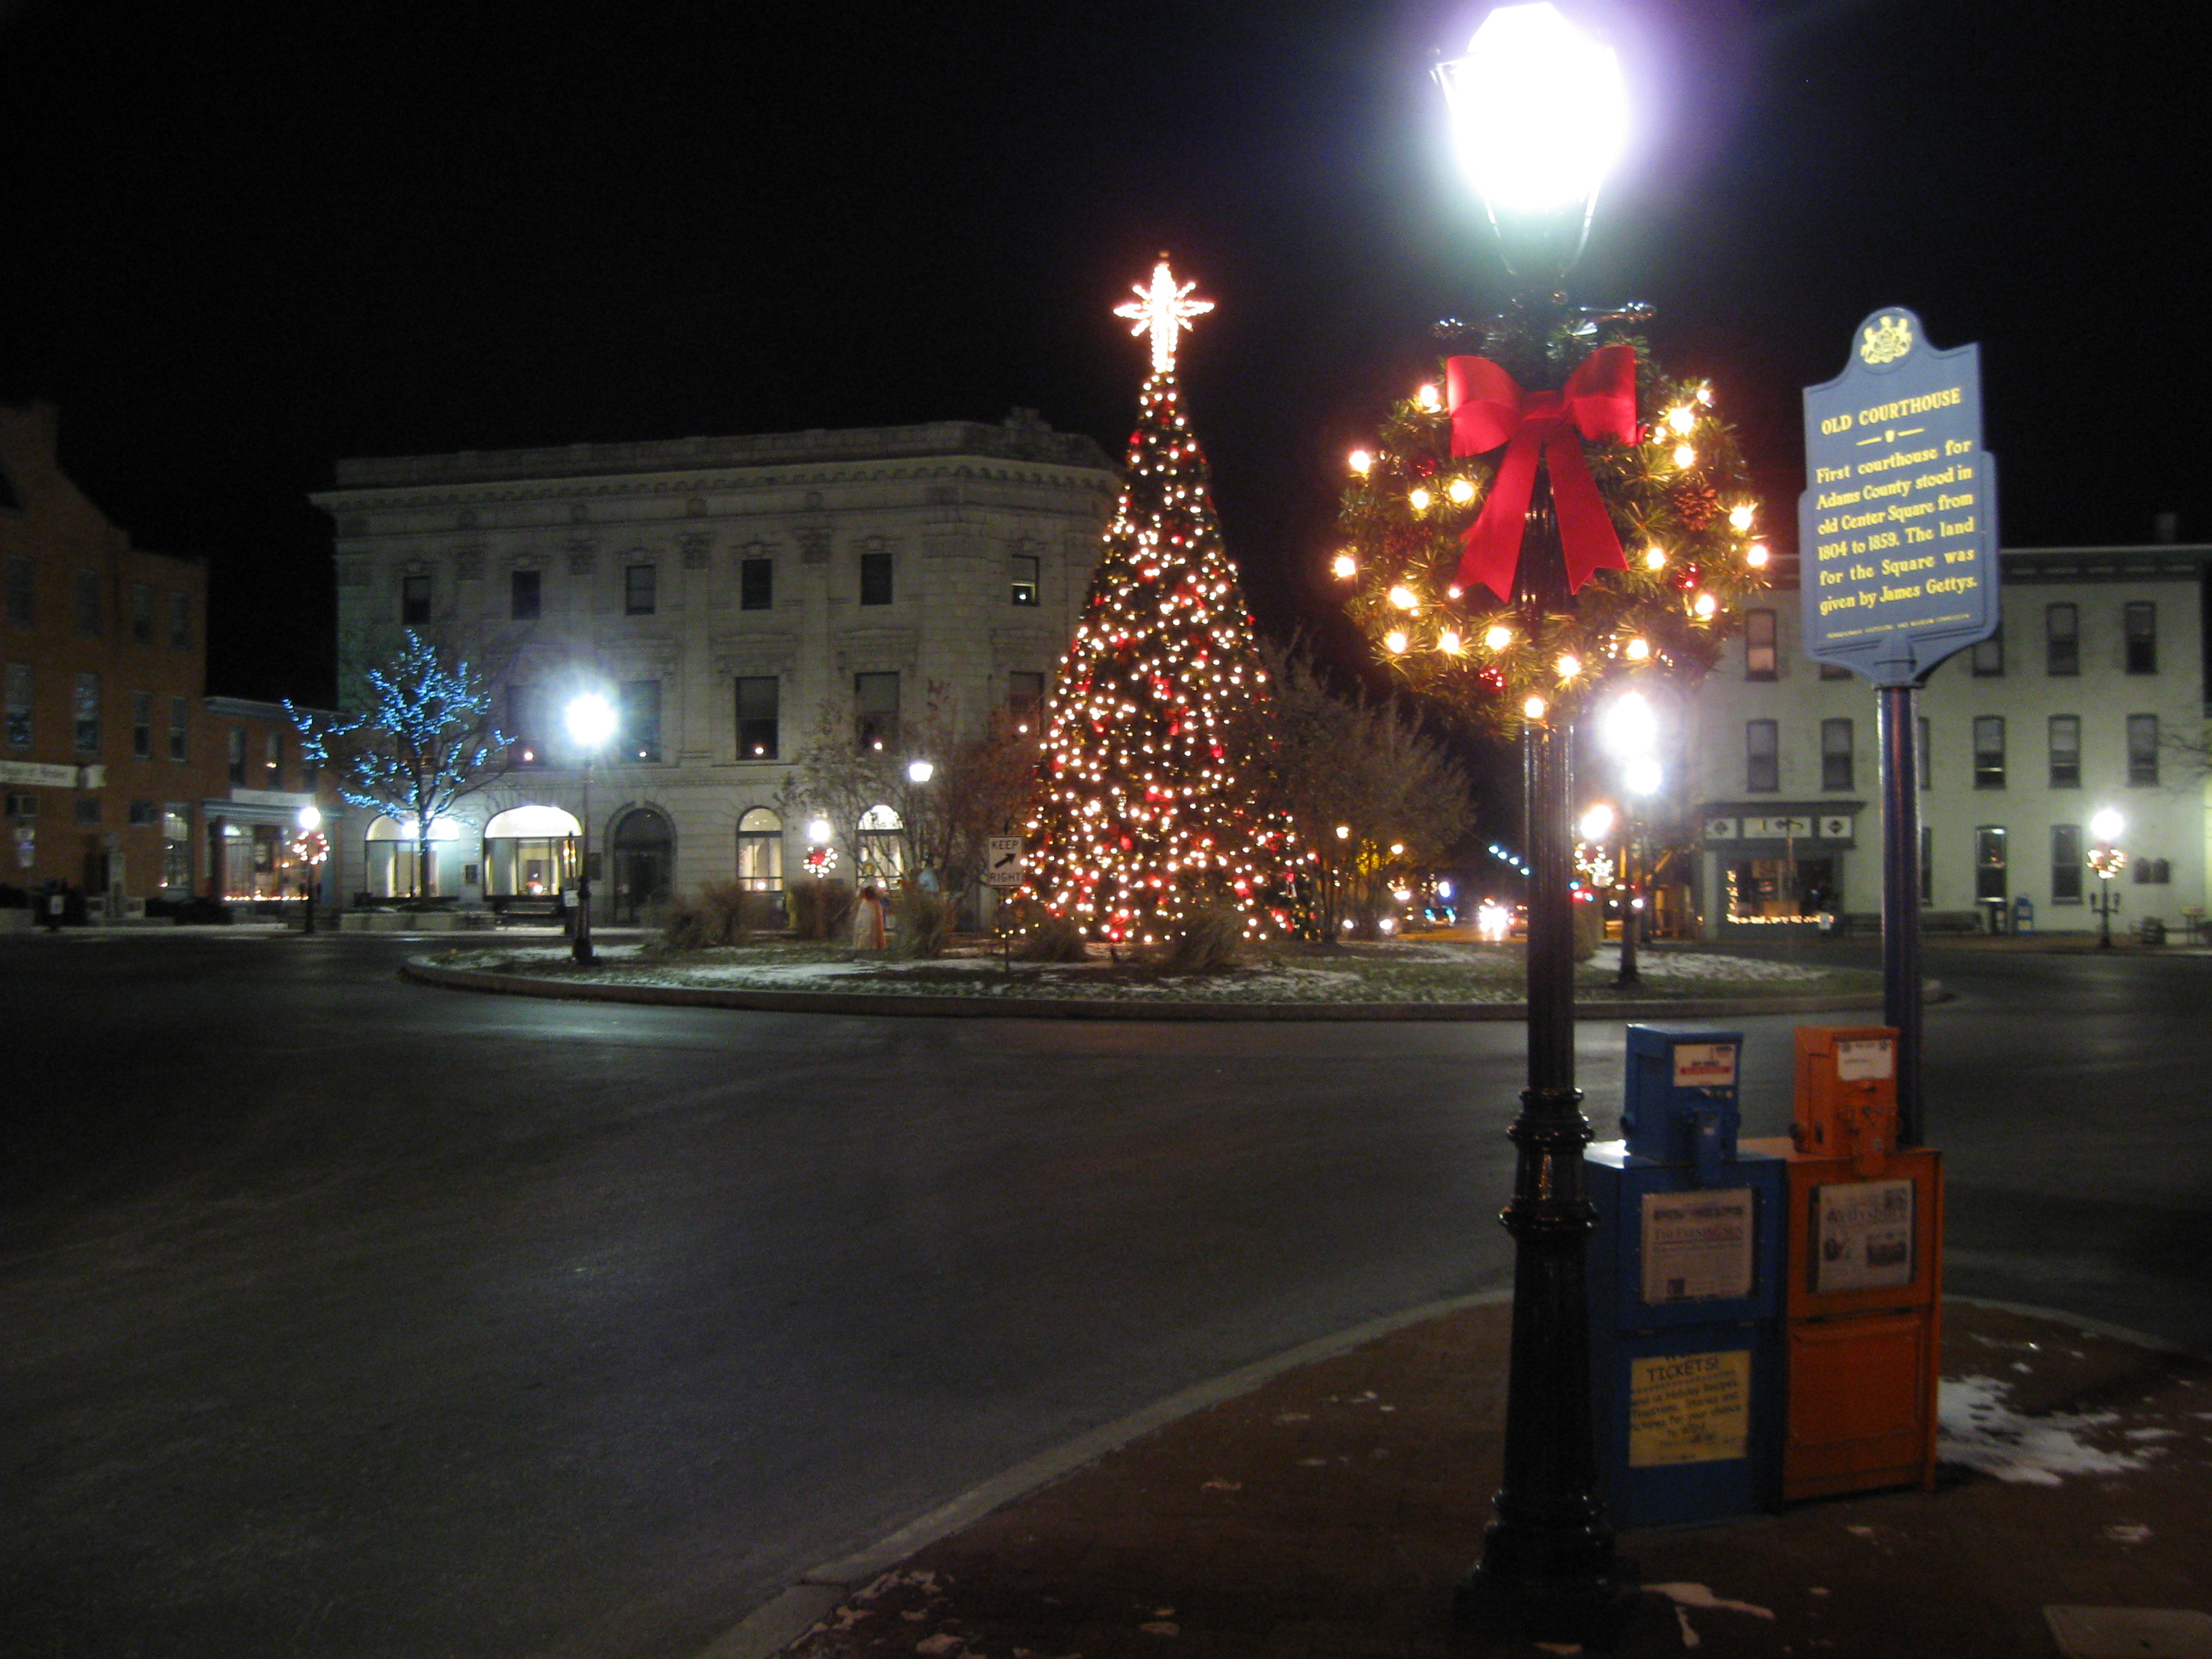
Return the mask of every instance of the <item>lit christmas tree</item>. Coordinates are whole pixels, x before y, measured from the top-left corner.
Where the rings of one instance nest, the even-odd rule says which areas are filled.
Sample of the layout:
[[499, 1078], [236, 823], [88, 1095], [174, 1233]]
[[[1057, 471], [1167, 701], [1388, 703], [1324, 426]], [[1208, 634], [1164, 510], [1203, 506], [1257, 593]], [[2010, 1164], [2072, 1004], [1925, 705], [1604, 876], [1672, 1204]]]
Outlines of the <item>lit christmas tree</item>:
[[1286, 931], [1289, 925], [1287, 827], [1258, 805], [1266, 684], [1236, 570], [1224, 551], [1210, 494], [1206, 464], [1184, 414], [1175, 369], [1178, 336], [1212, 306], [1176, 283], [1164, 258], [1135, 302], [1117, 307], [1138, 335], [1150, 334], [1152, 365], [1128, 451], [1127, 483], [1070, 649], [1061, 659], [1046, 712], [1040, 801], [1029, 823], [1029, 890], [1054, 914], [1075, 920], [1090, 936], [1119, 943], [1159, 943], [1198, 905], [1227, 902], [1243, 913], [1248, 937]]

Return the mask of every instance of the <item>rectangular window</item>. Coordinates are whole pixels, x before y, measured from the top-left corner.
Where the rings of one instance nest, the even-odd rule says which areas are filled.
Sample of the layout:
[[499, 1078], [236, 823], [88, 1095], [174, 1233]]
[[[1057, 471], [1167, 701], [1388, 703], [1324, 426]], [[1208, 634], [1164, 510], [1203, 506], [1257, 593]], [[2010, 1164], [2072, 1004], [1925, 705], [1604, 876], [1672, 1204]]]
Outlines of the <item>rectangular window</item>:
[[2053, 824], [2051, 832], [2051, 900], [2053, 904], [2078, 904], [2082, 902], [2084, 860], [2082, 828], [2079, 824]]
[[233, 787], [244, 787], [246, 782], [246, 735], [244, 728], [232, 727], [227, 732], [227, 775], [228, 781]]
[[2133, 860], [2129, 866], [2136, 884], [2167, 884], [2171, 882], [2170, 860], [2145, 858]]
[[1974, 787], [1978, 789], [2001, 789], [2005, 787], [2005, 724], [2003, 717], [1984, 716], [1975, 718], [1972, 724]]
[[768, 557], [749, 557], [740, 561], [740, 608], [744, 611], [773, 609], [774, 574], [774, 560]]
[[1975, 830], [1976, 866], [1976, 895], [1978, 902], [2004, 902], [2009, 897], [2006, 829], [1999, 826], [1981, 826]]
[[1929, 717], [1918, 715], [1916, 721], [1916, 763], [1917, 787], [1923, 792], [1931, 787], [1931, 731]]
[[1034, 607], [1040, 604], [1040, 558], [1035, 556], [1016, 555], [1011, 556], [1011, 585], [1012, 604], [1016, 606]]
[[2081, 721], [2077, 715], [2053, 715], [2048, 719], [2049, 787], [2052, 788], [2078, 788], [2081, 785]]
[[190, 648], [192, 636], [191, 595], [188, 592], [177, 592], [170, 594], [170, 618], [169, 641], [173, 648], [182, 649]]
[[1746, 679], [1758, 681], [1771, 681], [1778, 678], [1778, 659], [1777, 613], [1772, 610], [1752, 610], [1746, 612]]
[[158, 810], [153, 802], [134, 800], [128, 804], [128, 823], [130, 827], [153, 827], [160, 821]]
[[278, 732], [270, 731], [264, 734], [264, 787], [272, 789], [282, 787], [282, 737]]
[[77, 633], [87, 637], [97, 637], [103, 632], [103, 611], [100, 578], [97, 572], [79, 571], [76, 581], [76, 608]]
[[1848, 792], [1855, 787], [1854, 722], [1847, 719], [1825, 719], [1821, 724], [1822, 789], [1830, 792]]
[[545, 712], [545, 688], [540, 685], [510, 684], [507, 688], [507, 715], [504, 733], [510, 738], [512, 762], [519, 765], [541, 765], [545, 759], [544, 745], [549, 734]]
[[624, 574], [624, 610], [627, 616], [654, 615], [657, 609], [657, 566], [649, 563], [627, 565]]
[[99, 826], [102, 822], [102, 809], [101, 798], [96, 795], [83, 795], [76, 799], [74, 808], [74, 822], [79, 826]]
[[11, 556], [5, 562], [5, 617], [9, 625], [29, 629], [33, 623], [33, 564], [28, 557]]
[[541, 572], [535, 569], [517, 569], [510, 573], [510, 614], [513, 620], [534, 620], [540, 617], [542, 599]]
[[2150, 602], [2130, 602], [2124, 607], [2125, 672], [2130, 674], [2154, 675], [2157, 672], [2156, 605]]
[[75, 746], [79, 752], [97, 753], [100, 746], [100, 674], [91, 672], [82, 672], [76, 676], [75, 703]]
[[1934, 892], [1933, 874], [1933, 832], [1930, 827], [1923, 825], [1920, 830], [1920, 853], [1918, 874], [1919, 902], [1923, 906], [1932, 906]]
[[192, 841], [187, 803], [165, 803], [161, 816], [164, 845], [162, 884], [165, 890], [183, 894], [190, 889]]
[[154, 591], [145, 583], [133, 583], [131, 591], [131, 631], [132, 639], [137, 642], [151, 645], [155, 639]]
[[741, 761], [775, 760], [779, 756], [780, 681], [775, 676], [738, 678], [736, 683], [737, 754]]
[[431, 619], [432, 578], [426, 573], [403, 574], [401, 580], [401, 622], [410, 626], [428, 623]]
[[2004, 672], [2003, 632], [2001, 626], [1998, 631], [1972, 647], [1971, 653], [1971, 672], [1977, 677], [2001, 677]]
[[2046, 672], [2052, 677], [2076, 677], [2080, 672], [2079, 607], [2069, 602], [2046, 605]]
[[2160, 727], [2158, 716], [2153, 714], [2130, 714], [2127, 719], [2128, 782], [2132, 787], [2155, 787], [2160, 782]]
[[141, 691], [132, 694], [132, 752], [135, 759], [147, 760], [151, 758], [153, 738], [153, 694]]
[[1778, 724], [1771, 720], [1753, 720], [1746, 724], [1747, 789], [1754, 792], [1772, 792], [1779, 789], [1778, 744]]
[[626, 760], [657, 762], [662, 758], [660, 741], [660, 682], [658, 678], [623, 683], [621, 687], [622, 754]]
[[899, 708], [899, 676], [896, 672], [860, 673], [854, 676], [857, 746], [861, 753], [894, 749], [898, 740]]
[[892, 555], [887, 552], [868, 552], [860, 556], [860, 604], [863, 605], [885, 605], [893, 603], [893, 574]]
[[181, 763], [187, 761], [190, 708], [188, 697], [174, 696], [170, 699], [169, 717], [168, 753], [171, 762]]
[[1041, 672], [1013, 672], [1008, 675], [1008, 701], [1009, 711], [1021, 729], [1025, 732], [1040, 718], [1045, 694], [1045, 676]]
[[9, 662], [5, 668], [5, 739], [10, 745], [30, 745], [33, 737], [32, 668], [28, 664]]

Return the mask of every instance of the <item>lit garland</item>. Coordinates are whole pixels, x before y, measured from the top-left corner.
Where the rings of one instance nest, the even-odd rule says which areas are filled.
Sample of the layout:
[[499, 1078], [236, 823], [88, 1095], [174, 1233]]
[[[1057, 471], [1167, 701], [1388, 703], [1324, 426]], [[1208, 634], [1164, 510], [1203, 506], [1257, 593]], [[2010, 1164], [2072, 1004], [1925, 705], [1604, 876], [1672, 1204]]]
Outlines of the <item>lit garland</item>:
[[1371, 447], [1353, 451], [1340, 515], [1342, 542], [1329, 560], [1333, 576], [1352, 589], [1346, 608], [1382, 658], [1415, 688], [1465, 708], [1484, 710], [1509, 727], [1582, 702], [1596, 684], [1622, 674], [1650, 672], [1696, 678], [1710, 670], [1748, 598], [1766, 586], [1769, 558], [1744, 462], [1705, 383], [1670, 380], [1652, 366], [1640, 343], [1618, 333], [1554, 337], [1561, 362], [1570, 367], [1604, 343], [1635, 345], [1638, 442], [1585, 444], [1589, 469], [1621, 544], [1627, 569], [1600, 569], [1563, 610], [1534, 611], [1460, 580], [1462, 536], [1479, 514], [1497, 469], [1497, 453], [1455, 459], [1442, 375], [1397, 404]]
[[1182, 411], [1175, 371], [1176, 336], [1212, 305], [1188, 298], [1192, 284], [1176, 285], [1164, 260], [1124, 314], [1152, 336], [1153, 371], [1145, 385], [1126, 466], [1128, 477], [1069, 651], [1060, 659], [1046, 708], [1039, 799], [1026, 826], [1030, 852], [1025, 890], [1054, 914], [1075, 920], [1088, 935], [1118, 943], [1159, 943], [1195, 904], [1227, 901], [1244, 914], [1248, 936], [1288, 930], [1288, 829], [1257, 805], [1259, 725], [1251, 718], [1268, 696], [1243, 594], [1212, 509], [1206, 463]]

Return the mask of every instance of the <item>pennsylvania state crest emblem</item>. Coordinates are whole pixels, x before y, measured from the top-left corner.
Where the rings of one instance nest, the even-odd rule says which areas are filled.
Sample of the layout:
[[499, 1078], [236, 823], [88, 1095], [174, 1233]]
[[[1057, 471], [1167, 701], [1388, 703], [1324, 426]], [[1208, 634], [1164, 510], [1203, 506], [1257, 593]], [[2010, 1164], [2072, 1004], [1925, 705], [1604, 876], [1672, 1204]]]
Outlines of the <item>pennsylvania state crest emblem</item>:
[[1910, 322], [1902, 316], [1888, 315], [1863, 330], [1858, 355], [1868, 365], [1876, 367], [1892, 362], [1906, 355], [1912, 349], [1913, 340]]

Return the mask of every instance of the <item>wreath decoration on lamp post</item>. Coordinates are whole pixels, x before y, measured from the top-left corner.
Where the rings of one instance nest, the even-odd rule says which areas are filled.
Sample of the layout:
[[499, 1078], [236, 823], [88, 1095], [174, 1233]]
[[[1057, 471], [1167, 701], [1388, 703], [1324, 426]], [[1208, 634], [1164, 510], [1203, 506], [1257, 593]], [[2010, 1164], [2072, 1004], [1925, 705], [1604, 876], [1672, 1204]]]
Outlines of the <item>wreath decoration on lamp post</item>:
[[[1552, 363], [1571, 369], [1560, 392], [1522, 392], [1504, 368], [1486, 358], [1456, 357], [1391, 411], [1370, 447], [1352, 452], [1332, 574], [1351, 589], [1346, 608], [1382, 658], [1414, 689], [1516, 729], [1558, 706], [1574, 707], [1609, 678], [1648, 672], [1695, 680], [1711, 669], [1749, 598], [1766, 587], [1771, 561], [1744, 461], [1708, 382], [1670, 379], [1632, 335], [1565, 327], [1547, 342]], [[1540, 453], [1551, 480], [1573, 595], [1565, 608], [1533, 606], [1516, 598], [1513, 561]]]

